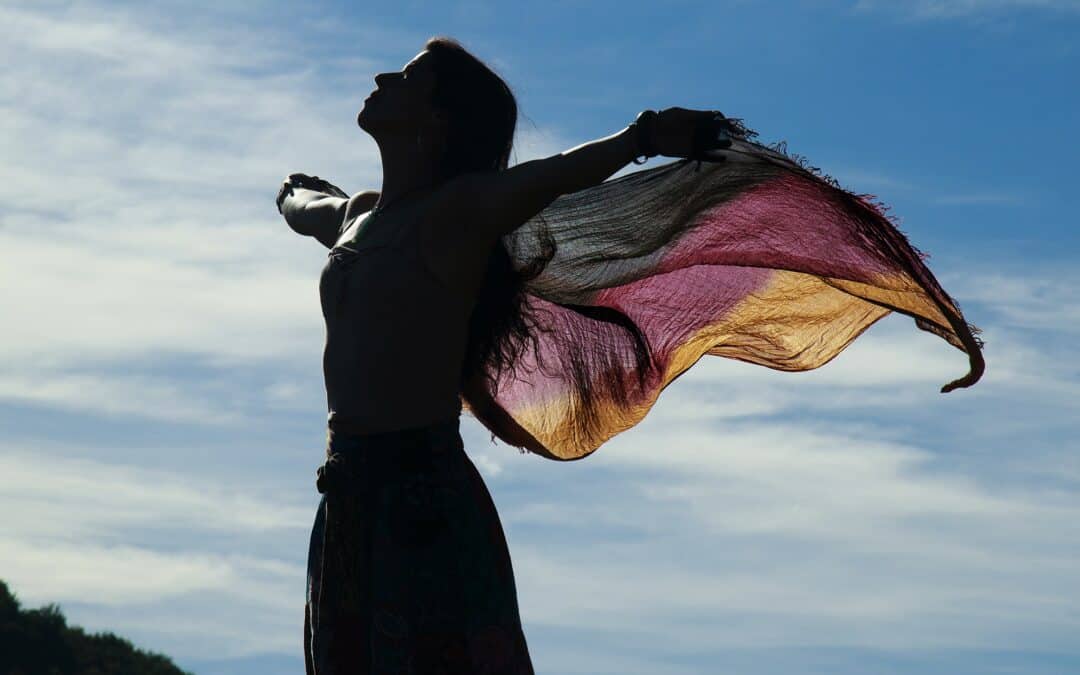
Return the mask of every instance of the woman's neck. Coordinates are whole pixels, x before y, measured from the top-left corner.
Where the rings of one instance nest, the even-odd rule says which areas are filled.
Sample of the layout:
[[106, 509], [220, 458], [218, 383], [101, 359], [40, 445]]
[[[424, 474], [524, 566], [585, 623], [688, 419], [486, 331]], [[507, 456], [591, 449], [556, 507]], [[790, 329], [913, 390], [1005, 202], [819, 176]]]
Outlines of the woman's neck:
[[383, 178], [380, 196], [374, 209], [382, 209], [401, 199], [422, 192], [427, 188], [433, 187], [435, 183], [434, 161], [422, 148], [418, 148], [414, 139], [412, 145], [400, 139], [387, 139], [379, 143], [380, 151], [382, 158]]

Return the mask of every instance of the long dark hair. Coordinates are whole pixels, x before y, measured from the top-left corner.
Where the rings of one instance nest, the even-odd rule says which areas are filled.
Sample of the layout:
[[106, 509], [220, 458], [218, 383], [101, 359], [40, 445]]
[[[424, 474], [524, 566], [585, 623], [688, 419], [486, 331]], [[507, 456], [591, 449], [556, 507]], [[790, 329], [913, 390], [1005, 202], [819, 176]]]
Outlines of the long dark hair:
[[[437, 35], [426, 42], [425, 47], [431, 54], [436, 75], [431, 104], [445, 112], [449, 121], [446, 145], [438, 170], [440, 182], [464, 173], [479, 171], [502, 171], [508, 167], [518, 115], [516, 100], [509, 86], [489, 67], [466, 50], [456, 39]], [[525, 283], [538, 275], [555, 252], [553, 246], [521, 269], [515, 269], [505, 244], [498, 240], [490, 254], [485, 275], [470, 318], [467, 347], [459, 383], [465, 402], [471, 404], [466, 393], [483, 378], [487, 383], [486, 388], [494, 398], [500, 373], [519, 357], [528, 341], [535, 343], [534, 331], [540, 328], [539, 318], [526, 303]]]

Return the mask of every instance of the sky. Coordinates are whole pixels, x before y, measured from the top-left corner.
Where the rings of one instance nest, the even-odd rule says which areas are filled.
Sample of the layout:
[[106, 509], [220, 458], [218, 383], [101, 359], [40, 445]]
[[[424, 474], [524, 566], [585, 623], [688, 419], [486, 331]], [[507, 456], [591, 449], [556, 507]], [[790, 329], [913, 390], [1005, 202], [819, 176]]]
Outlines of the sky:
[[[523, 625], [538, 674], [1046, 674], [1080, 672], [1080, 359], [1080, 247], [1076, 211], [1080, 52], [1080, 2], [1069, 0], [884, 0], [492, 3], [488, 2], [73, 2], [6, 0], [0, 7], [0, 200], [0, 574], [26, 607], [57, 602], [74, 625], [117, 632], [201, 675], [301, 673], [306, 546], [318, 499], [314, 471], [324, 458], [326, 404], [320, 368], [324, 333], [316, 288], [326, 249], [286, 227], [272, 201], [288, 173], [318, 174], [352, 192], [381, 186], [378, 148], [354, 121], [377, 72], [401, 69], [432, 35], [452, 35], [507, 79], [521, 110], [513, 163], [554, 154], [623, 129], [644, 108], [680, 107], [723, 110], [855, 191], [881, 200], [985, 341], [986, 373], [976, 386], [941, 395], [939, 386], [968, 372], [965, 355], [903, 316], [888, 315], [822, 369], [792, 374], [707, 355], [663, 392], [648, 417], [580, 462], [556, 463], [492, 440], [475, 418], [462, 417], [464, 445], [494, 497], [512, 555]], [[615, 176], [674, 160], [658, 157]]]

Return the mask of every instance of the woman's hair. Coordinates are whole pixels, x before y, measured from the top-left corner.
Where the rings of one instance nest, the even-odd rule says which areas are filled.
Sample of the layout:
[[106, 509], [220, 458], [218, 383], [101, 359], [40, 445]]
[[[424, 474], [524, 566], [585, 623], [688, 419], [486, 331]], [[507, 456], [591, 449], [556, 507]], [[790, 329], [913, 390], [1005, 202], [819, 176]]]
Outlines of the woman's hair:
[[[508, 85], [490, 68], [470, 53], [456, 40], [443, 36], [429, 38], [424, 47], [431, 53], [436, 79], [431, 103], [446, 114], [448, 121], [446, 145], [438, 170], [441, 181], [469, 172], [505, 170], [508, 166], [518, 114], [516, 100]], [[526, 303], [525, 283], [538, 275], [554, 253], [553, 246], [524, 268], [515, 271], [504, 242], [499, 240], [493, 248], [470, 320], [467, 347], [459, 385], [462, 392], [472, 389], [466, 385], [479, 377], [487, 379], [487, 389], [494, 397], [500, 374], [519, 358], [527, 340], [532, 340], [535, 348], [535, 331], [539, 322]]]

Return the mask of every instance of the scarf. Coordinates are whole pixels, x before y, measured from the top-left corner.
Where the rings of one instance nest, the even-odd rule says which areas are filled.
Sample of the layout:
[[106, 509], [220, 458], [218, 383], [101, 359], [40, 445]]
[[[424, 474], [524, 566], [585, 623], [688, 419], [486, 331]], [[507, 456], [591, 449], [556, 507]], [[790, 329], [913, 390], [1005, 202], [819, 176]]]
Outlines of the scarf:
[[589, 455], [608, 439], [642, 421], [664, 388], [705, 355], [736, 359], [783, 371], [806, 371], [825, 365], [871, 325], [894, 310], [912, 317], [917, 327], [935, 334], [968, 355], [969, 373], [942, 386], [942, 393], [974, 384], [984, 371], [978, 328], [966, 322], [957, 303], [944, 291], [923, 261], [928, 257], [911, 245], [872, 195], [855, 195], [798, 156], [788, 156], [783, 142], [767, 147], [752, 140], [758, 134], [733, 118], [732, 147], [709, 151], [707, 161], [684, 159], [632, 173], [556, 198], [545, 210], [502, 238], [516, 270], [546, 259], [541, 273], [526, 283], [528, 309], [541, 317], [531, 348], [494, 378], [497, 387], [475, 377], [463, 390], [463, 407], [503, 442], [553, 460], [576, 460]]

